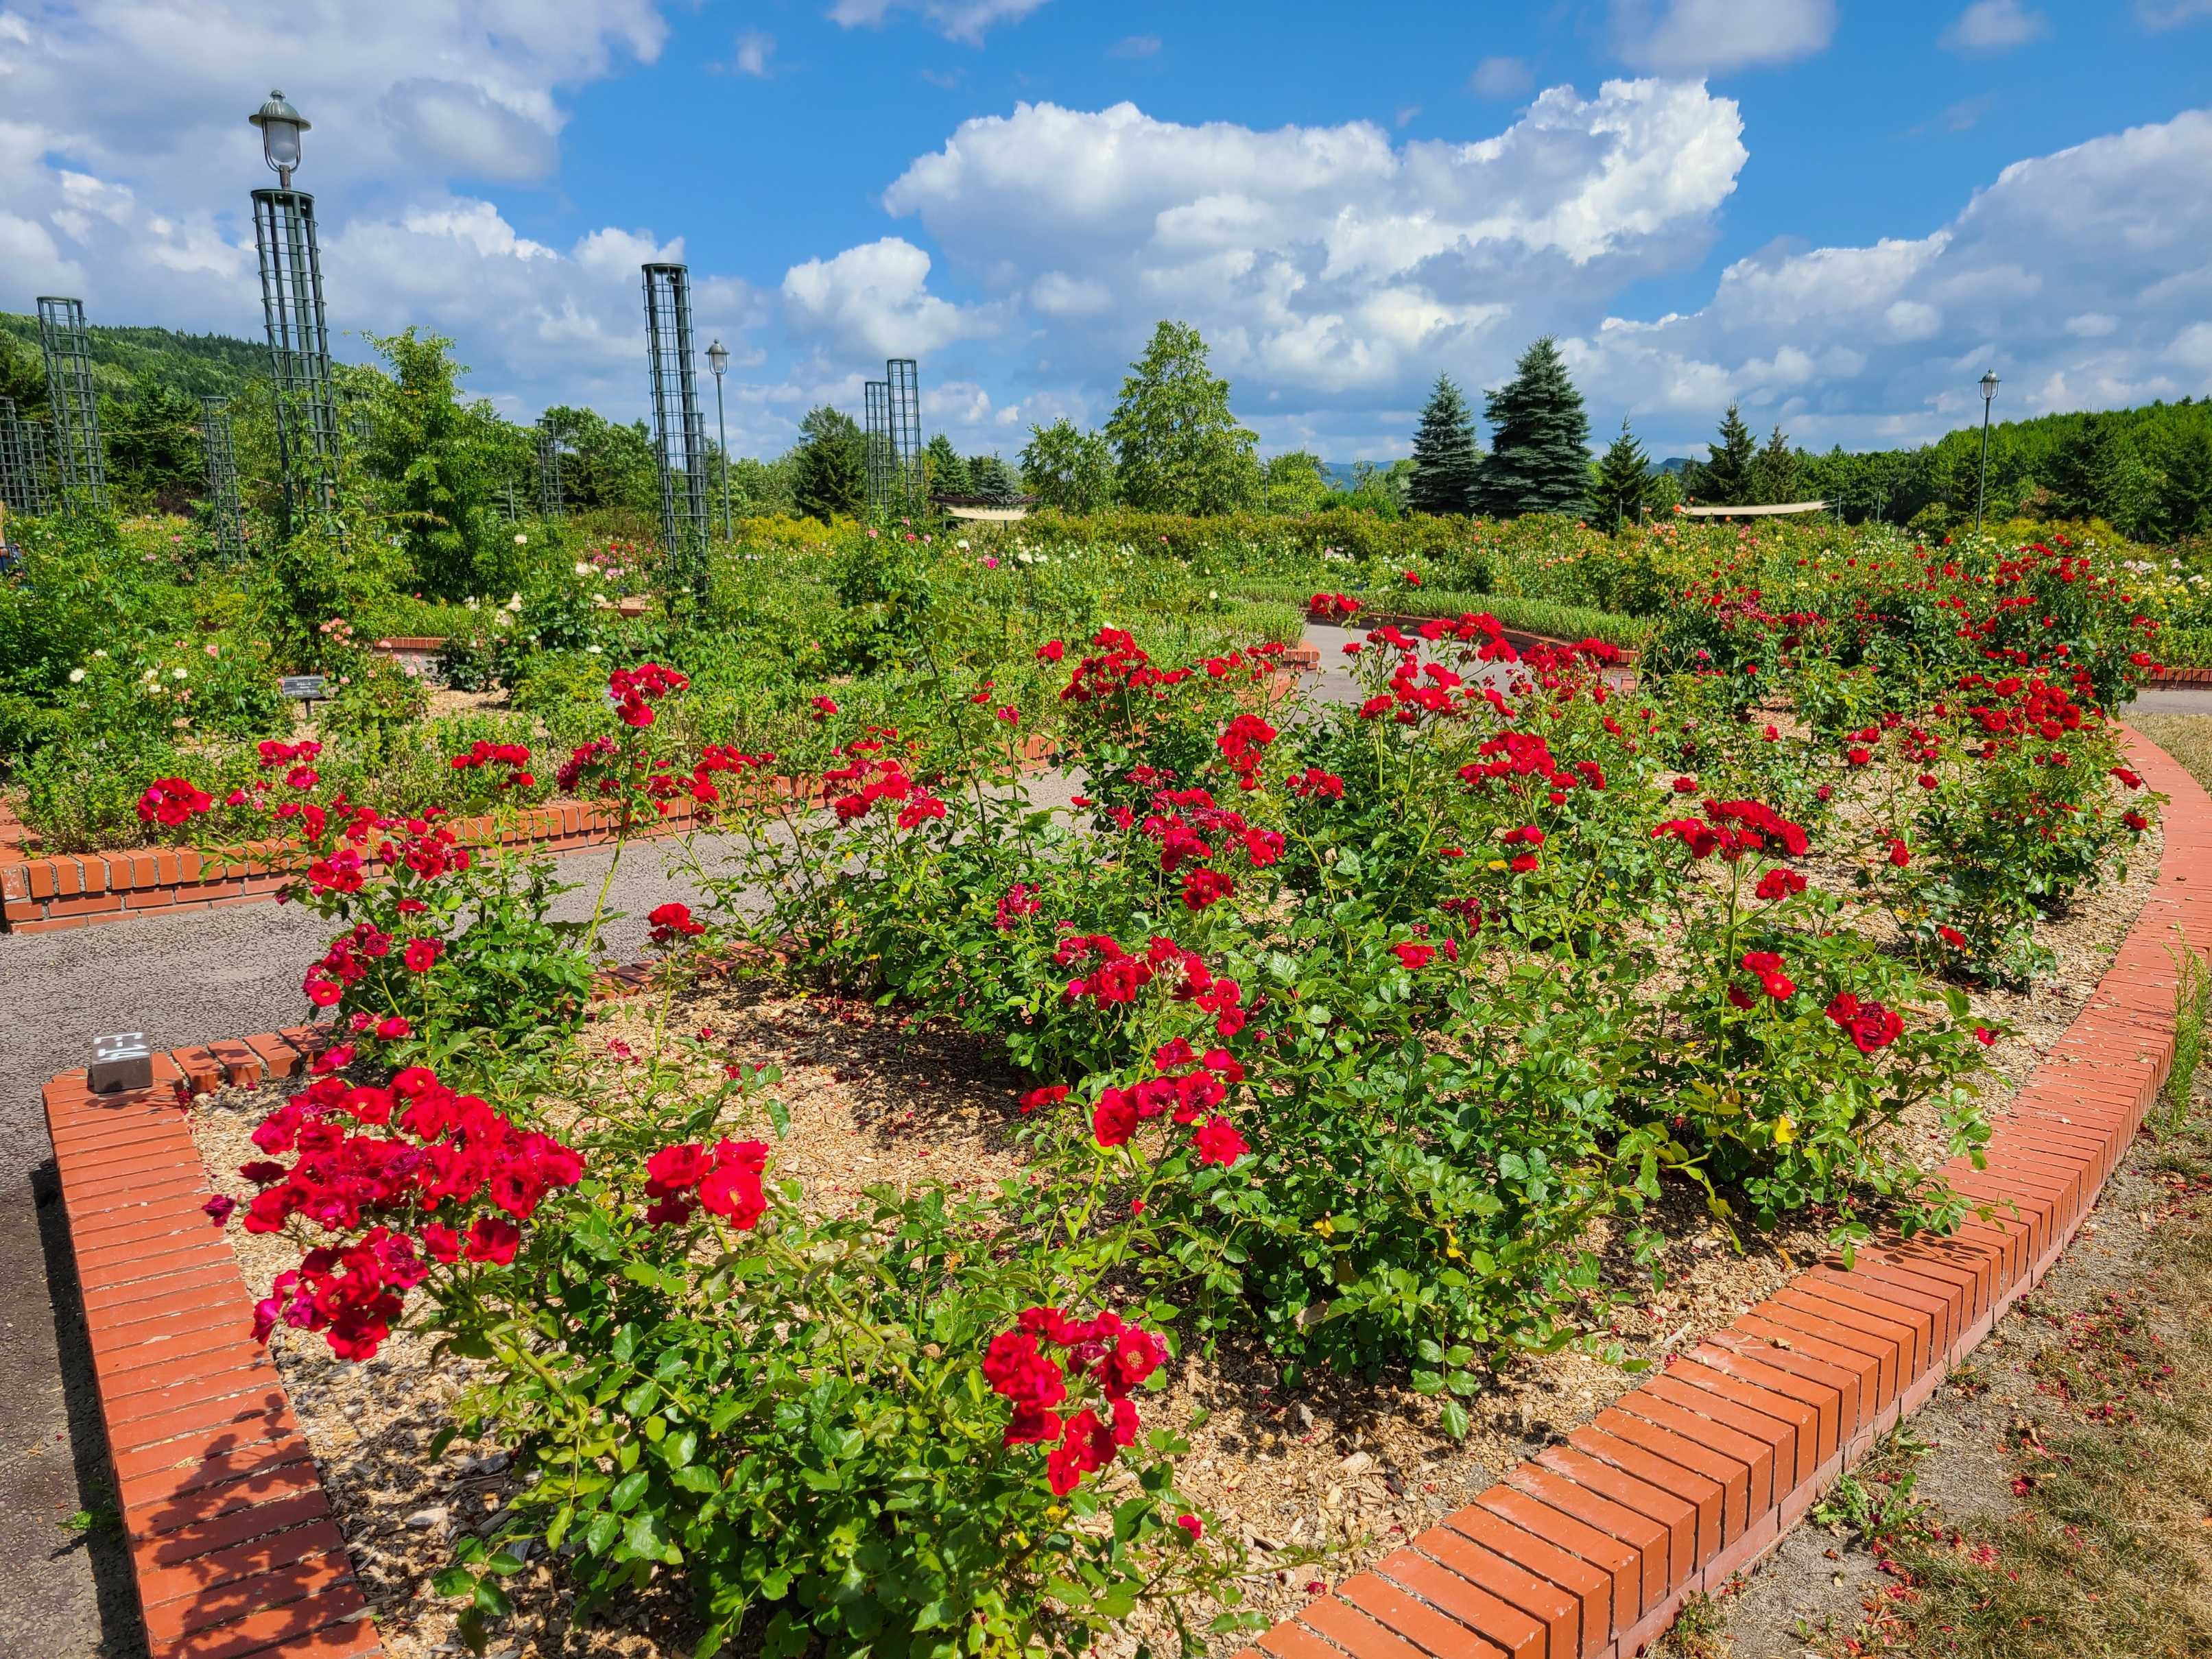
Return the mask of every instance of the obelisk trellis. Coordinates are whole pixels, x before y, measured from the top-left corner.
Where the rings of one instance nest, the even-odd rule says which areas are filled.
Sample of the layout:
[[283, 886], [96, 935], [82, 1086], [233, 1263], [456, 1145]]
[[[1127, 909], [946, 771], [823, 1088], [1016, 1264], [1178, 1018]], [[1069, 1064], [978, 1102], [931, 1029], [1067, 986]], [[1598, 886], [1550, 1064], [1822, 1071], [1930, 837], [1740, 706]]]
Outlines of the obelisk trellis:
[[210, 395], [203, 397], [201, 428], [206, 474], [205, 517], [221, 557], [228, 563], [242, 559], [244, 549], [242, 516], [230, 416], [226, 398]]
[[61, 486], [67, 501], [81, 495], [96, 507], [106, 507], [104, 457], [82, 304], [77, 298], [41, 296], [36, 300]]
[[918, 368], [915, 359], [890, 359], [887, 362], [887, 420], [890, 439], [890, 498], [901, 511], [919, 513], [925, 505]]
[[866, 507], [872, 515], [885, 513], [891, 505], [892, 460], [890, 426], [890, 385], [887, 380], [864, 382], [864, 451], [866, 461]]
[[322, 512], [333, 507], [337, 431], [312, 194], [287, 188], [255, 190], [252, 193], [275, 398], [276, 424], [289, 529], [303, 493]]
[[48, 508], [43, 429], [36, 422], [21, 419], [13, 399], [0, 398], [0, 500], [10, 511], [27, 515], [43, 514]]
[[564, 518], [565, 501], [561, 469], [561, 458], [558, 432], [551, 415], [542, 415], [536, 427], [538, 508], [541, 518], [556, 523]]
[[679, 264], [654, 263], [642, 267], [655, 446], [668, 599], [680, 590], [702, 601], [707, 592], [708, 484], [703, 421], [696, 395], [687, 267]]

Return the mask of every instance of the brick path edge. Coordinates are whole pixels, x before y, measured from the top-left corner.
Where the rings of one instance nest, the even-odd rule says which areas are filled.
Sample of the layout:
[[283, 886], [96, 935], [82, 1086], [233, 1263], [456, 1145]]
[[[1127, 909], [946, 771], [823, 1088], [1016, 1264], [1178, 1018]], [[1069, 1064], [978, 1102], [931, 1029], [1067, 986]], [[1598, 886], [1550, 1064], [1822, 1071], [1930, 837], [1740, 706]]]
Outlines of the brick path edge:
[[[1878, 1239], [1848, 1267], [1834, 1259], [1810, 1269], [1438, 1524], [1260, 1637], [1242, 1659], [1629, 1659], [1663, 1633], [1688, 1595], [1717, 1588], [1767, 1553], [1832, 1482], [1929, 1394], [2057, 1257], [2157, 1097], [2172, 1060], [2175, 938], [2202, 955], [2212, 941], [2212, 799], [2164, 752], [2128, 731], [2127, 750], [2149, 787], [2168, 796], [2164, 857], [2154, 890], [2086, 1008], [2022, 1088], [1977, 1171], [1960, 1159], [1944, 1172], [1990, 1209], [1948, 1239]], [[152, 1088], [93, 1096], [81, 1070], [52, 1079], [43, 1094], [84, 1306], [110, 1463], [152, 1659], [368, 1659], [385, 1652], [313, 1458], [269, 1355], [250, 1340], [251, 1299], [228, 1244], [203, 1210], [210, 1185], [175, 1095], [298, 1075], [327, 1038], [311, 1025], [157, 1054]], [[596, 994], [619, 997], [647, 988], [647, 969], [603, 974]]]

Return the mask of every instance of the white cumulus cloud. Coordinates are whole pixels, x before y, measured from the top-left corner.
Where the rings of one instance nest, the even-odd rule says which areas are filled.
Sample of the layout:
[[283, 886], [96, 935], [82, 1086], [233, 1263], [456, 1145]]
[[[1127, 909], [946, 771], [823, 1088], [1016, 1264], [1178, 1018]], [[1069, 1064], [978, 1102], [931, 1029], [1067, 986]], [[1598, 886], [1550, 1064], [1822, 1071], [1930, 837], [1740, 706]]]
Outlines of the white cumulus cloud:
[[796, 332], [822, 339], [839, 349], [879, 357], [915, 356], [939, 349], [966, 335], [988, 331], [991, 324], [977, 309], [962, 307], [928, 294], [927, 283], [932, 261], [927, 252], [899, 237], [885, 237], [873, 243], [848, 249], [830, 259], [811, 259], [788, 270], [781, 288], [787, 314]]
[[986, 32], [997, 23], [1020, 21], [1045, 3], [1045, 0], [836, 0], [827, 15], [842, 27], [882, 26], [891, 14], [904, 10], [915, 10], [947, 38], [967, 44], [979, 44]]
[[1798, 61], [1824, 50], [1832, 40], [1837, 20], [1835, 0], [1613, 0], [1612, 18], [1613, 45], [1622, 59], [1638, 69], [1668, 75], [1705, 75]]
[[1746, 157], [1736, 106], [1692, 83], [1610, 82], [1587, 100], [1564, 86], [1546, 92], [1504, 132], [1477, 143], [1405, 142], [1366, 122], [1260, 131], [1227, 122], [1188, 125], [1156, 119], [1128, 102], [1088, 112], [1041, 102], [962, 123], [940, 150], [915, 160], [884, 195], [890, 213], [915, 220], [957, 269], [998, 295], [1053, 320], [1055, 357], [1085, 361], [1102, 375], [1163, 315], [1197, 323], [1224, 368], [1260, 375], [1282, 396], [1361, 397], [1431, 377], [1439, 352], [1511, 355], [1492, 328], [1534, 294], [1551, 304], [1591, 299], [1698, 255]]
[[2048, 21], [2040, 14], [2029, 9], [2019, 0], [1973, 0], [1942, 38], [1942, 45], [1958, 51], [1993, 52], [2008, 50], [2028, 43], [2048, 33]]

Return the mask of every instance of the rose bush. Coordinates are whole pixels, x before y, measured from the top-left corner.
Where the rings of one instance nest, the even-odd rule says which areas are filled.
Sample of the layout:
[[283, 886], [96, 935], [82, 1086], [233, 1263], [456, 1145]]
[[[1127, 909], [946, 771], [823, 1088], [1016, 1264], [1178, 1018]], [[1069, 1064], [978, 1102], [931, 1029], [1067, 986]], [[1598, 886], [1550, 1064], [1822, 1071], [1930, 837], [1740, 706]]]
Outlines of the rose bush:
[[[1018, 666], [921, 665], [816, 692], [776, 756], [702, 730], [690, 676], [648, 661], [607, 675], [605, 724], [572, 748], [558, 787], [612, 806], [625, 835], [685, 799], [714, 822], [684, 853], [697, 890], [646, 918], [665, 959], [653, 1054], [616, 1089], [568, 1048], [595, 931], [549, 922], [550, 878], [460, 846], [440, 817], [379, 814], [321, 784], [312, 752], [276, 755], [258, 810], [300, 836], [303, 894], [340, 927], [306, 984], [351, 1039], [276, 1119], [246, 1224], [297, 1232], [304, 1254], [264, 1311], [358, 1357], [410, 1316], [486, 1368], [459, 1425], [513, 1448], [525, 1479], [496, 1538], [470, 1545], [440, 1588], [493, 1618], [526, 1540], [560, 1547], [586, 1609], [678, 1574], [714, 1646], [751, 1620], [774, 1650], [1079, 1649], [1143, 1603], [1171, 1625], [1207, 1598], [1233, 1629], [1232, 1559], [1174, 1489], [1176, 1430], [1144, 1410], [1183, 1342], [1262, 1346], [1293, 1387], [1310, 1370], [1402, 1376], [1464, 1434], [1469, 1399], [1513, 1354], [1578, 1343], [1601, 1352], [1620, 1258], [1656, 1261], [1670, 1186], [1738, 1230], [1814, 1218], [1846, 1249], [1877, 1225], [1942, 1230], [1966, 1211], [1932, 1165], [1987, 1137], [1975, 1087], [1987, 1043], [1960, 984], [2033, 970], [2038, 922], [2112, 869], [2150, 813], [2105, 710], [2142, 665], [2143, 629], [2083, 556], [2027, 549], [2015, 557], [1720, 568], [1631, 684], [1604, 642], [1521, 648], [1486, 615], [1373, 629], [1349, 646], [1356, 698], [1307, 703], [1267, 644], [1170, 659], [1116, 625], [1029, 644]], [[833, 1215], [775, 1176], [773, 1079], [730, 1079], [664, 1026], [677, 982], [702, 963], [763, 966], [983, 1033], [1026, 1073], [1018, 1103], [1030, 1178], [984, 1201], [921, 1188]], [[188, 829], [216, 815], [215, 799], [182, 773], [155, 781], [143, 809]], [[916, 587], [875, 649], [926, 648], [935, 598]], [[534, 763], [489, 738], [453, 757], [478, 786]], [[1077, 785], [1066, 806], [1044, 806], [1034, 786], [1045, 730]]]

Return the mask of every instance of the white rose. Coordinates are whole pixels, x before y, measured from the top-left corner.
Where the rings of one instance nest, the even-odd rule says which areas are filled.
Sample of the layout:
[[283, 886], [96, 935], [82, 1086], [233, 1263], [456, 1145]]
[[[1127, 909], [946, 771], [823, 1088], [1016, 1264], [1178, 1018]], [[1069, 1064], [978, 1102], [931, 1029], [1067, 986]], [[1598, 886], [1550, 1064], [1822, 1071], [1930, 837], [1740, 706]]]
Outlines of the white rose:
[[158, 672], [152, 669], [148, 669], [142, 673], [142, 683], [153, 683], [158, 679]]
[[70, 684], [81, 684], [86, 677], [86, 671], [81, 667], [71, 669], [68, 678]]
[[587, 654], [602, 654], [602, 647], [596, 642], [586, 646], [586, 650]]
[[522, 607], [522, 599], [519, 592], [511, 593], [510, 599], [504, 608], [508, 611], [518, 613]]
[[527, 544], [527, 537], [526, 533], [517, 532], [514, 538], [514, 544], [517, 546], [523, 546]]
[[92, 654], [95, 659], [104, 660], [107, 659], [108, 653], [103, 649], [95, 649]]
[[586, 562], [579, 561], [573, 564], [573, 573], [580, 577], [592, 575], [594, 568]]

